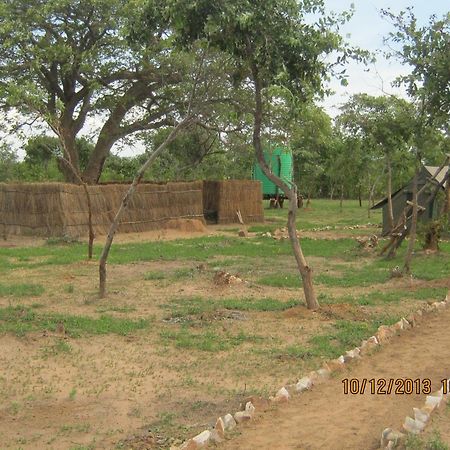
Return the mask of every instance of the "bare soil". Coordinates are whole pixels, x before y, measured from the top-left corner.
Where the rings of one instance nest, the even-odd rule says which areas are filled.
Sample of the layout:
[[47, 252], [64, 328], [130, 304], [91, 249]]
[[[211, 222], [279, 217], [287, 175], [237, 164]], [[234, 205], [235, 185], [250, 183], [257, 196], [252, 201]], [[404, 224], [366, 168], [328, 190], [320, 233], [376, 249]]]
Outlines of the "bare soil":
[[[303, 293], [297, 289], [272, 288], [251, 283], [219, 287], [213, 283], [212, 263], [207, 262], [204, 270], [196, 271], [194, 277], [185, 279], [145, 280], [145, 274], [154, 271], [169, 273], [176, 269], [196, 269], [198, 263], [191, 261], [140, 262], [109, 267], [109, 296], [103, 300], [97, 300], [97, 261], [14, 270], [3, 277], [2, 282], [41, 283], [46, 289], [44, 296], [17, 299], [0, 297], [0, 307], [19, 304], [30, 306], [40, 304], [36, 311], [86, 316], [98, 318], [103, 314], [129, 319], [150, 318], [150, 328], [127, 336], [105, 335], [76, 338], [39, 332], [20, 337], [0, 335], [0, 449], [69, 449], [80, 448], [111, 449], [117, 447], [139, 449], [167, 449], [173, 441], [168, 437], [189, 438], [212, 424], [219, 415], [237, 410], [240, 402], [250, 394], [269, 396], [285, 383], [291, 383], [322, 362], [272, 353], [289, 345], [302, 345], [336, 320], [363, 320], [382, 310], [344, 303], [325, 305], [320, 312], [312, 312], [301, 306], [274, 312], [240, 311], [235, 315], [221, 310], [195, 317], [192, 323], [194, 331], [210, 330], [235, 336], [241, 333], [262, 338], [256, 346], [251, 340], [224, 351], [204, 352], [181, 349], [164, 341], [162, 332], [179, 330], [179, 323], [167, 321], [170, 316], [168, 305], [173, 299], [195, 297], [206, 299], [268, 297], [284, 300], [296, 298], [303, 302]], [[295, 400], [286, 407], [259, 417], [240, 437], [225, 444], [228, 449], [259, 448], [263, 449], [312, 448], [373, 448], [384, 426], [400, 426], [399, 419], [423, 401], [415, 396], [395, 397], [401, 404], [391, 423], [385, 423], [395, 407], [390, 398], [373, 396], [343, 396], [339, 378]], [[450, 348], [441, 348], [450, 337], [450, 330], [434, 337], [432, 328], [425, 324], [395, 341], [392, 348], [398, 350], [377, 363], [377, 359], [389, 351], [389, 346], [352, 369], [360, 377], [406, 376], [411, 377], [433, 377], [434, 383], [442, 376], [436, 369], [439, 361], [449, 360]], [[209, 227], [205, 230], [168, 230], [117, 236], [117, 243], [183, 238], [208, 234], [225, 234], [217, 227]], [[416, 289], [429, 286], [443, 286], [444, 281], [428, 282], [401, 279], [364, 288], [324, 288], [324, 292], [334, 295], [354, 294], [387, 289]], [[307, 446], [335, 420], [336, 441], [325, 440], [322, 447]], [[42, 238], [11, 238], [0, 242], [0, 246], [42, 245]], [[389, 305], [390, 313], [414, 311], [420, 300]], [[311, 258], [311, 263], [319, 272], [324, 260]], [[365, 420], [362, 433], [357, 424], [356, 415]], [[313, 412], [302, 415], [301, 410], [309, 406]], [[307, 439], [296, 434], [300, 430], [308, 432]], [[269, 263], [255, 259], [255, 267]], [[63, 341], [68, 351], [57, 350]], [[450, 319], [447, 314], [433, 321]], [[416, 339], [412, 345], [407, 339]]]
[[[422, 407], [427, 396], [423, 394], [399, 395], [373, 395], [369, 392], [362, 395], [344, 394], [342, 380], [346, 378], [354, 378], [360, 381], [364, 379], [392, 379], [406, 378], [423, 380], [428, 377], [432, 382], [433, 392], [441, 388], [441, 380], [450, 376], [450, 328], [448, 324], [450, 320], [450, 309], [430, 316], [415, 329], [406, 331], [376, 352], [353, 365], [345, 371], [307, 392], [295, 397], [287, 404], [257, 416], [255, 420], [244, 429], [241, 434], [219, 448], [247, 450], [258, 448], [263, 449], [291, 450], [295, 449], [310, 450], [327, 449], [344, 450], [379, 449], [381, 433], [387, 427], [400, 429], [405, 417], [413, 414], [412, 407]], [[440, 414], [435, 420], [435, 425], [441, 429], [443, 438], [449, 443], [450, 431], [449, 415], [442, 410]]]

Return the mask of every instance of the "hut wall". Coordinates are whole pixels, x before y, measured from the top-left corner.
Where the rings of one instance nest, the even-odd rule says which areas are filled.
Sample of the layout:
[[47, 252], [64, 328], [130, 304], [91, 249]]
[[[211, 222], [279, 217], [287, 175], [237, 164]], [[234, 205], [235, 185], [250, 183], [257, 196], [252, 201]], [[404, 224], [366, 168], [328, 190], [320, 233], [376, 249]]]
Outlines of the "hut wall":
[[[0, 233], [45, 236], [77, 236], [86, 235], [88, 231], [88, 212], [86, 195], [82, 186], [59, 183], [8, 184], [0, 183]], [[202, 181], [185, 183], [170, 183], [160, 184], [146, 183], [139, 185], [120, 222], [119, 232], [134, 232], [173, 227], [178, 219], [195, 219], [203, 221]], [[97, 234], [106, 234], [128, 186], [124, 184], [88, 186], [91, 200], [94, 230]]]
[[203, 181], [203, 200], [205, 213], [205, 217], [209, 218], [214, 217], [214, 221], [220, 224], [234, 223], [238, 223], [237, 211], [239, 210], [245, 223], [260, 222], [264, 220], [261, 183], [259, 181], [245, 180], [227, 180], [223, 181]]

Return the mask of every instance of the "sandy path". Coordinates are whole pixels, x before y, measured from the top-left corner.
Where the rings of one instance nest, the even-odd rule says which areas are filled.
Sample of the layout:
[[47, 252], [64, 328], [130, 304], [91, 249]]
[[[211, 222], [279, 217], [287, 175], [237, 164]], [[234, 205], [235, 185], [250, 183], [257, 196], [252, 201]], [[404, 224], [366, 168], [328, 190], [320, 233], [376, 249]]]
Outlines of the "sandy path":
[[412, 407], [423, 406], [426, 395], [372, 395], [368, 393], [361, 395], [343, 395], [342, 379], [347, 377], [360, 379], [367, 378], [431, 378], [433, 391], [439, 390], [441, 379], [450, 377], [450, 309], [429, 316], [415, 329], [406, 331], [374, 354], [365, 358], [311, 391], [295, 397], [288, 403], [274, 410], [258, 415], [255, 420], [243, 429], [242, 434], [223, 444], [220, 448], [232, 450], [268, 449], [286, 450], [300, 449], [305, 450], [328, 449], [339, 450], [344, 449], [367, 450], [378, 449], [382, 430], [387, 427], [400, 429], [405, 417], [412, 414]]

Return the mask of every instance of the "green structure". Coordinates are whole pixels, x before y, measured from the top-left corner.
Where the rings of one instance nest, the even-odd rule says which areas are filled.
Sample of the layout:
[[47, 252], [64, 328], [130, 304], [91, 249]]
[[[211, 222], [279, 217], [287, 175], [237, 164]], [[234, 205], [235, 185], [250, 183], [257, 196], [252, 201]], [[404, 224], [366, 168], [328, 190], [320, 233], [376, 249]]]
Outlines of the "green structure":
[[[278, 176], [280, 178], [286, 183], [290, 185], [293, 181], [293, 157], [290, 149], [283, 147], [276, 147], [271, 151], [266, 150], [264, 153], [264, 158], [274, 175]], [[257, 161], [253, 168], [253, 174], [252, 178], [261, 182], [262, 186], [263, 198], [277, 201], [282, 206], [283, 201], [287, 198], [284, 192], [280, 189], [270, 180], [266, 177]]]

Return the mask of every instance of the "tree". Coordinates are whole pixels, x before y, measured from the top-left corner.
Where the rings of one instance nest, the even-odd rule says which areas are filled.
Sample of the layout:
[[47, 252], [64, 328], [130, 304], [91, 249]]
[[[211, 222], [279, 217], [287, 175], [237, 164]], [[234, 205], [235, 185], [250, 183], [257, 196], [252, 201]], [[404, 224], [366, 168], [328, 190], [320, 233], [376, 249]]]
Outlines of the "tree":
[[[235, 84], [245, 85], [252, 94], [253, 100], [252, 110], [253, 120], [252, 142], [258, 162], [268, 178], [284, 191], [289, 199], [288, 226], [290, 239], [299, 271], [301, 276], [308, 308], [317, 310], [318, 304], [312, 280], [312, 269], [307, 263], [302, 251], [296, 232], [297, 189], [295, 185], [288, 185], [279, 178], [272, 174], [264, 158], [261, 137], [264, 132], [264, 96], [270, 95], [270, 89], [276, 87], [290, 93], [295, 102], [304, 102], [323, 92], [322, 81], [327, 77], [330, 66], [324, 57], [340, 47], [342, 42], [336, 31], [337, 19], [330, 17], [325, 17], [323, 4], [320, 0], [300, 2], [293, 0], [255, 0], [210, 2], [206, 0], [193, 2], [186, 0], [172, 0], [173, 23], [181, 43], [189, 45], [195, 39], [205, 39], [212, 46], [230, 55], [236, 63]], [[317, 24], [309, 24], [305, 16], [309, 13], [317, 13], [319, 17]]]
[[0, 182], [4, 182], [9, 181], [14, 178], [14, 171], [17, 160], [17, 156], [15, 152], [10, 148], [10, 146], [5, 143], [0, 143]]
[[[32, 123], [37, 120], [43, 121], [58, 137], [65, 157], [87, 183], [97, 183], [113, 144], [137, 133], [173, 125], [176, 121], [176, 113], [186, 100], [180, 87], [180, 96], [167, 95], [174, 87], [182, 85], [192, 59], [188, 55], [174, 52], [171, 47], [172, 39], [163, 23], [158, 20], [157, 7], [146, 29], [148, 39], [146, 44], [135, 44], [130, 38], [134, 24], [143, 11], [141, 2], [121, 0], [38, 0], [31, 2], [27, 0], [3, 0], [0, 5], [0, 103], [2, 108], [16, 111], [20, 121], [15, 123], [16, 130], [25, 119]], [[76, 142], [77, 135], [94, 120], [99, 123], [94, 146], [84, 166]], [[79, 182], [70, 167], [63, 165], [66, 181]]]
[[392, 202], [392, 179], [393, 163], [399, 154], [404, 165], [407, 161], [414, 124], [412, 120], [414, 113], [413, 106], [406, 101], [392, 96], [375, 97], [365, 94], [355, 94], [341, 109], [341, 114], [336, 121], [346, 135], [359, 137], [364, 144], [366, 149], [373, 152], [377, 152], [384, 157], [386, 172], [386, 194], [388, 201], [388, 215], [390, 231], [394, 228], [394, 220]]
[[[450, 13], [446, 13], [440, 20], [433, 14], [426, 26], [419, 27], [412, 7], [396, 15], [388, 10], [383, 10], [383, 15], [392, 21], [396, 28], [395, 32], [389, 34], [386, 40], [401, 48], [393, 48], [389, 55], [395, 57], [412, 68], [410, 73], [397, 79], [397, 84], [404, 84], [416, 108], [415, 146], [416, 162], [416, 180], [418, 175], [419, 166], [424, 153], [424, 147], [431, 129], [439, 129], [449, 139], [450, 88]], [[409, 274], [416, 234], [418, 210], [417, 199], [417, 188], [413, 195], [413, 208], [411, 222], [411, 230], [407, 253], [405, 257], [404, 271]], [[446, 183], [446, 205], [444, 209], [450, 216], [450, 183]]]

